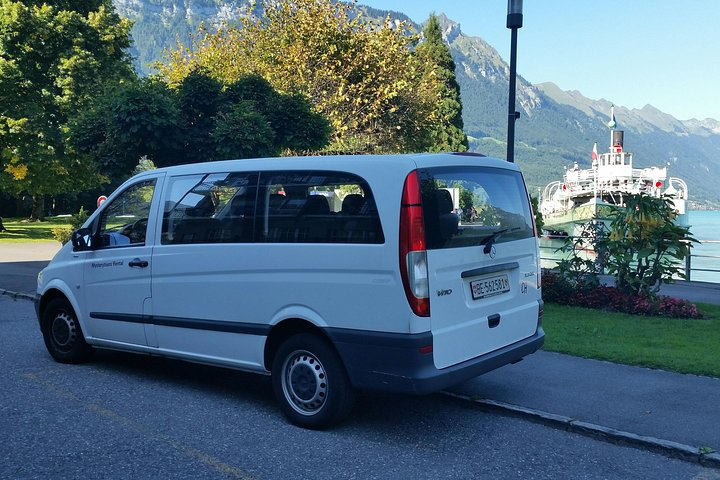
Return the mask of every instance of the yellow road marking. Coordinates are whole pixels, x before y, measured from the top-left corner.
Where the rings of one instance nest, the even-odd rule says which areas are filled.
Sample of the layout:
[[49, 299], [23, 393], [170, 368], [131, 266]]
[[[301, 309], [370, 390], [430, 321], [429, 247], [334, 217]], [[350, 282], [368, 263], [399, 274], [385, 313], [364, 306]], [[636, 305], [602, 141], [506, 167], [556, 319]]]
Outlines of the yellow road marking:
[[72, 401], [87, 410], [112, 421], [120, 424], [134, 431], [166, 445], [178, 451], [191, 459], [197, 460], [216, 471], [235, 479], [244, 480], [254, 480], [254, 477], [240, 469], [225, 463], [213, 456], [174, 440], [170, 437], [122, 415], [116, 412], [91, 402], [87, 402], [62, 387], [47, 380], [40, 378], [36, 373], [24, 373], [23, 377], [43, 387], [48, 391], [66, 400]]

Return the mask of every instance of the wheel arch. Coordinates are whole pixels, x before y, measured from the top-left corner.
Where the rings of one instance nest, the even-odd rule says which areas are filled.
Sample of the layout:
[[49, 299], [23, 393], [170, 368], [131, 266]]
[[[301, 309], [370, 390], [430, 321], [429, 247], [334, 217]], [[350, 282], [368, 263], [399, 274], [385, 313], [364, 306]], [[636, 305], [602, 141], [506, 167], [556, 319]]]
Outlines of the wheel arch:
[[304, 333], [309, 333], [317, 336], [322, 339], [339, 354], [332, 340], [324, 330], [311, 322], [307, 320], [299, 318], [289, 318], [280, 322], [272, 327], [268, 335], [265, 345], [263, 358], [265, 367], [268, 371], [272, 370], [272, 364], [275, 356], [282, 343], [289, 338], [297, 334]]
[[78, 316], [78, 312], [77, 308], [64, 292], [58, 288], [53, 287], [45, 291], [40, 298], [39, 303], [38, 310], [39, 316], [39, 320], [42, 324], [42, 322], [45, 312], [46, 307], [51, 301], [59, 298], [63, 299], [69, 303], [75, 312], [75, 315]]

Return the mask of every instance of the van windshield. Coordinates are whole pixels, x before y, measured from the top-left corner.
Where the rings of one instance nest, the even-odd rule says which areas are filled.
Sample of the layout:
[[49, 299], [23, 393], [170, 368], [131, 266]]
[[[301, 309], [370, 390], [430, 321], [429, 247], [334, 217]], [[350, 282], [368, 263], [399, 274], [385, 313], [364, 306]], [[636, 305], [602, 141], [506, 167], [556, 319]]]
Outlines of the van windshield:
[[474, 246], [508, 242], [532, 237], [534, 233], [532, 216], [522, 175], [516, 171], [487, 167], [434, 167], [420, 170], [421, 190], [427, 249], [435, 249]]

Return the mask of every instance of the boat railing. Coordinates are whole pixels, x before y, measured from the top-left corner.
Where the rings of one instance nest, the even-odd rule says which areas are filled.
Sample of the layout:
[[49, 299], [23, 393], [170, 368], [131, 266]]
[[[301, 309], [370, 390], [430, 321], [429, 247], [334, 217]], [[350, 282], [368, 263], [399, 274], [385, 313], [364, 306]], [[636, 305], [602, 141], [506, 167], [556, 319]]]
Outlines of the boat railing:
[[[543, 199], [553, 199], [556, 192], [561, 191], [564, 198], [592, 195], [601, 195], [614, 192], [635, 193], [643, 192], [659, 196], [661, 190], [655, 185], [656, 181], [666, 176], [646, 175], [650, 169], [627, 169], [624, 175], [617, 171], [611, 174], [605, 173], [600, 174], [594, 170], [586, 170], [566, 173], [565, 183], [561, 181], [556, 181], [547, 185], [543, 194]], [[681, 184], [682, 180], [672, 177], [671, 183], [677, 191], [687, 192], [687, 186]]]
[[557, 191], [561, 188], [563, 181], [553, 181], [546, 186], [543, 192], [542, 199], [546, 200], [548, 199], [552, 199], [556, 191]]
[[[713, 283], [720, 283], [720, 255], [716, 255], [703, 253], [693, 253], [693, 247], [691, 247], [691, 253], [684, 259], [684, 272], [685, 276], [684, 280], [693, 281], [707, 281]], [[564, 254], [558, 251], [560, 247], [560, 241], [574, 238], [570, 236], [549, 235], [544, 238], [557, 241], [552, 245], [540, 245], [540, 256], [542, 267], [551, 269], [557, 266], [557, 263], [564, 258], [568, 257], [569, 253]], [[698, 240], [700, 246], [705, 245], [720, 244], [720, 240]], [[589, 256], [595, 253], [589, 250], [582, 253]], [[606, 274], [604, 270], [601, 274]]]
[[677, 198], [684, 199], [688, 199], [688, 188], [687, 184], [683, 179], [675, 177], [671, 177], [668, 179], [669, 187], [676, 191]]

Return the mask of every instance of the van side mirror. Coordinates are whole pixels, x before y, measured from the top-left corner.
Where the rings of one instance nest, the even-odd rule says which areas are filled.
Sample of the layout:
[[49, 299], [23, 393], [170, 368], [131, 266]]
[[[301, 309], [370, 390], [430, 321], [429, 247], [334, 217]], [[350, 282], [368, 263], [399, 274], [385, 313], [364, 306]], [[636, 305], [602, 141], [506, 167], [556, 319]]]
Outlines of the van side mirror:
[[73, 232], [71, 240], [73, 247], [73, 251], [83, 251], [92, 250], [91, 246], [92, 230], [89, 228], [81, 228]]

